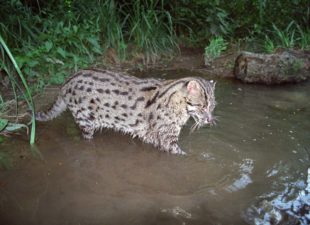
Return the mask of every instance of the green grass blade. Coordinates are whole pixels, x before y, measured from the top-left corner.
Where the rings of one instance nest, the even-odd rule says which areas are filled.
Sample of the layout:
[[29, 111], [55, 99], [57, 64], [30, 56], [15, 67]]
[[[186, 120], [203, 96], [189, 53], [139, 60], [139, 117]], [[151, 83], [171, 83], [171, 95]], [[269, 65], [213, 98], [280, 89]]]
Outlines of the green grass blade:
[[26, 92], [25, 99], [32, 112], [32, 117], [31, 121], [32, 121], [31, 125], [30, 144], [34, 144], [35, 140], [35, 111], [33, 102], [30, 90], [26, 81], [26, 80], [23, 75], [12, 54], [11, 52], [4, 41], [1, 35], [0, 36], [0, 43], [3, 47], [6, 53], [10, 59], [23, 84], [25, 88]]

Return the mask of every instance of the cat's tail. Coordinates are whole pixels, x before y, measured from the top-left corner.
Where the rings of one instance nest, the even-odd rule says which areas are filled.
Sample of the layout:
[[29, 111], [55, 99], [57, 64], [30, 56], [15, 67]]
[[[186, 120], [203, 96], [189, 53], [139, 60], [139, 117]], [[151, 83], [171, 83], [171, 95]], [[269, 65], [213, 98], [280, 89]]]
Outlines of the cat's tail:
[[37, 112], [35, 115], [35, 119], [39, 121], [48, 121], [53, 119], [60, 115], [60, 114], [66, 110], [67, 106], [62, 97], [60, 96], [59, 95], [57, 99], [55, 102], [51, 107], [50, 109], [44, 112]]

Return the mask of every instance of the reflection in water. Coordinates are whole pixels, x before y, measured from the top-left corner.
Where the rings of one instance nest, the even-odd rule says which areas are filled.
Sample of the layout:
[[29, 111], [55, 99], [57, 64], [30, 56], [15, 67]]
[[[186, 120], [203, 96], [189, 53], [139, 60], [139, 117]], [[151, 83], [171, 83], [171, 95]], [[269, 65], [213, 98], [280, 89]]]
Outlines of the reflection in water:
[[226, 188], [227, 191], [234, 192], [244, 188], [249, 184], [252, 183], [252, 180], [250, 176], [254, 167], [252, 159], [244, 159], [242, 165], [241, 163], [239, 171], [240, 175], [240, 178], [236, 180], [230, 185]]
[[284, 183], [285, 188], [284, 191], [277, 193], [272, 193], [268, 196], [261, 196], [262, 200], [258, 202], [259, 206], [253, 206], [248, 209], [246, 219], [252, 223], [257, 225], [264, 224], [268, 225], [275, 224], [295, 224], [306, 225], [310, 224], [310, 168], [308, 168], [307, 179], [306, 185], [303, 180], [298, 180], [294, 182], [290, 183]]
[[177, 206], [171, 209], [162, 209], [161, 212], [166, 213], [168, 213], [176, 217], [186, 218], [187, 219], [191, 219], [192, 217], [191, 213], [187, 212], [183, 209]]
[[[91, 141], [86, 141], [80, 138], [80, 133], [69, 113], [51, 122], [37, 124], [38, 138], [37, 147], [42, 154], [43, 160], [35, 158], [21, 161], [16, 169], [0, 172], [0, 224], [173, 224], [273, 224], [296, 224], [308, 216], [309, 202], [307, 192], [306, 171], [310, 164], [305, 148], [309, 148], [310, 144], [309, 134], [310, 122], [309, 82], [304, 84], [268, 87], [242, 84], [229, 81], [217, 81], [216, 97], [218, 104], [215, 113], [219, 120], [216, 127], [205, 127], [190, 135], [189, 129], [191, 122], [182, 132], [180, 145], [190, 154], [186, 157], [174, 156], [162, 153], [138, 140], [105, 129]], [[1, 144], [1, 148], [17, 152], [30, 150], [27, 141], [16, 137]], [[189, 76], [189, 71], [170, 71], [171, 76]], [[292, 216], [286, 208], [293, 204]]]

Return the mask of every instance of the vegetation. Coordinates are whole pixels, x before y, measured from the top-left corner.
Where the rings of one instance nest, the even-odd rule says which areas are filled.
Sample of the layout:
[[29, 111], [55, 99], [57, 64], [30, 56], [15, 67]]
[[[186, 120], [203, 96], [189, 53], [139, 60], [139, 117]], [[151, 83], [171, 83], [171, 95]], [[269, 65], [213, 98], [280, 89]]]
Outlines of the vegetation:
[[212, 61], [214, 59], [220, 56], [224, 50], [225, 51], [227, 48], [227, 42], [223, 39], [224, 38], [220, 36], [211, 39], [209, 44], [205, 49], [204, 57], [205, 59], [205, 65], [209, 65]]
[[[26, 0], [5, 0], [1, 2], [0, 27], [1, 40], [0, 77], [0, 91], [5, 91], [5, 86], [13, 91], [16, 103], [20, 100], [25, 100], [34, 114], [31, 96], [48, 84], [61, 84], [70, 73], [84, 67], [94, 64], [98, 56], [106, 59], [112, 56], [121, 61], [131, 60], [137, 58], [141, 59], [144, 65], [154, 63], [161, 58], [171, 57], [178, 52], [179, 47], [205, 47], [205, 54], [207, 62], [218, 56], [232, 43], [238, 43], [242, 48], [252, 46], [261, 51], [272, 52], [279, 48], [293, 48], [310, 49], [310, 8], [308, 0], [285, 0], [281, 1], [259, 0], [250, 1], [244, 0], [233, 1], [221, 0], [208, 1], [200, 0], [191, 1], [187, 0], [172, 1], [164, 0], [141, 0], [123, 1], [107, 0], [103, 1], [71, 0], [60, 1]], [[1, 92], [0, 99], [0, 112], [4, 112], [7, 107], [8, 98]], [[34, 119], [32, 130], [31, 142], [34, 142]], [[11, 85], [6, 85], [8, 79]]]
[[278, 28], [275, 24], [272, 24], [272, 30], [273, 31], [269, 32], [269, 37], [267, 34], [265, 39], [264, 48], [266, 52], [271, 53], [275, 51], [276, 49], [280, 48], [289, 49], [298, 48], [306, 50], [310, 50], [310, 31], [308, 27], [305, 31], [294, 21], [292, 21], [283, 29]]
[[[35, 111], [31, 93], [26, 80], [23, 75], [12, 54], [4, 41], [0, 35], [1, 51], [2, 55], [0, 64], [2, 69], [6, 74], [9, 78], [15, 98], [16, 108], [16, 115], [18, 112], [18, 91], [26, 102], [30, 109], [32, 117], [31, 122], [31, 127], [30, 144], [33, 144], [35, 140], [35, 119], [34, 115]], [[22, 124], [11, 123], [7, 120], [0, 118], [0, 132], [7, 131], [13, 131], [26, 126]], [[18, 81], [14, 73], [15, 71], [19, 79], [20, 78], [21, 82]], [[3, 102], [2, 95], [0, 100]], [[2, 110], [0, 108], [0, 113]], [[1, 106], [4, 104], [2, 103]]]

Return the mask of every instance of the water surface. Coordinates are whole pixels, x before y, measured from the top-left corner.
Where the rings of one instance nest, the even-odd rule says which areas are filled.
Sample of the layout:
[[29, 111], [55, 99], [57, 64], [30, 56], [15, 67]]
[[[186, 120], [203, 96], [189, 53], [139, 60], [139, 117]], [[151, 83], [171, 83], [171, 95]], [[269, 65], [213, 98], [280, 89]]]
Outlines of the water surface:
[[[38, 124], [37, 131], [38, 140], [36, 146], [41, 153], [43, 159], [36, 158], [21, 160], [14, 169], [0, 172], [0, 224], [82, 224], [224, 224], [258, 224], [270, 210], [266, 209], [265, 205], [270, 205], [272, 200], [284, 194], [290, 199], [294, 199], [305, 186], [307, 177], [306, 171], [310, 164], [309, 154], [310, 148], [310, 83], [269, 87], [258, 85], [247, 85], [227, 80], [217, 81], [216, 95], [217, 105], [215, 114], [218, 118], [217, 126], [203, 128], [190, 134], [191, 120], [183, 130], [180, 139], [180, 145], [190, 155], [183, 157], [159, 152], [151, 146], [125, 135], [108, 130], [98, 133], [92, 141], [83, 140], [78, 129], [69, 113], [65, 113], [54, 121]], [[29, 150], [28, 142], [22, 136], [5, 141], [0, 147], [12, 151]], [[160, 74], [164, 78], [193, 75], [190, 71], [155, 72], [148, 75]]]

